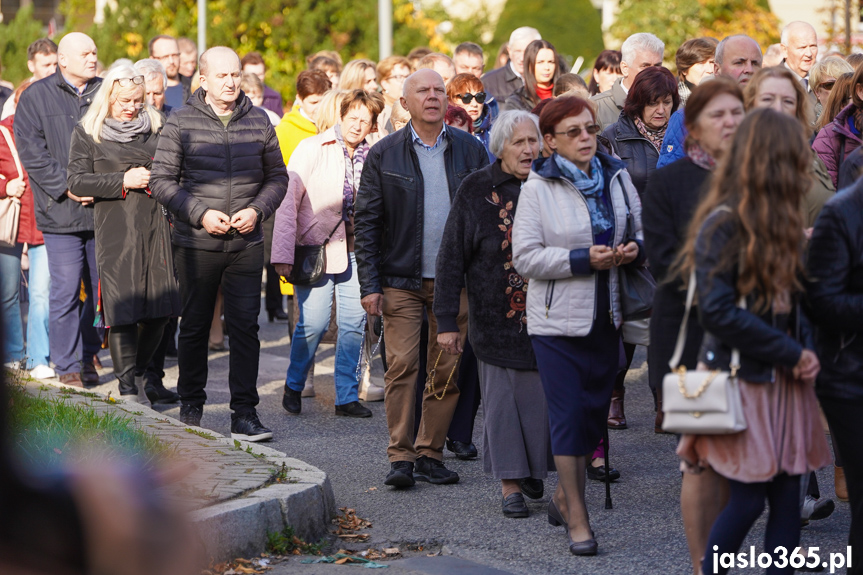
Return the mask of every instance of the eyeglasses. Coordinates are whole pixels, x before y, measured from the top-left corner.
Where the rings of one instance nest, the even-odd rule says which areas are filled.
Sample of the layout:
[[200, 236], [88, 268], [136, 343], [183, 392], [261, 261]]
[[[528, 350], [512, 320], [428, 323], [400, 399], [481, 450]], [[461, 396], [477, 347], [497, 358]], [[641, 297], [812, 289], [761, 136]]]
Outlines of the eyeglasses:
[[465, 104], [470, 104], [474, 98], [478, 104], [483, 104], [486, 99], [486, 92], [479, 92], [475, 94], [468, 93], [460, 94], [455, 95]]
[[824, 82], [818, 85], [818, 89], [821, 89], [827, 91], [831, 91], [835, 84], [835, 80], [831, 81]]
[[178, 53], [170, 53], [172, 54], [167, 54], [160, 56], [156, 56], [154, 57], [155, 59], [160, 61], [170, 59], [175, 59], [179, 60], [180, 58], [180, 54]]
[[139, 75], [131, 78], [121, 78], [115, 79], [115, 83], [117, 83], [122, 87], [126, 87], [130, 85], [130, 84], [141, 85], [144, 83], [144, 75]]
[[132, 101], [128, 102], [121, 102], [117, 101], [117, 102], [123, 110], [132, 109], [136, 110], [140, 110], [143, 108], [144, 104], [140, 102], [136, 102]]
[[575, 126], [564, 132], [554, 132], [554, 134], [559, 135], [564, 135], [570, 139], [576, 139], [581, 135], [582, 131], [586, 131], [590, 135], [595, 135], [600, 132], [601, 127], [597, 124], [592, 124], [584, 127]]
[[578, 138], [581, 134], [583, 130], [592, 135], [596, 135], [600, 130], [600, 126], [597, 124], [592, 124], [584, 127], [584, 128], [576, 126], [571, 128], [564, 132], [554, 132], [554, 134], [559, 135], [564, 135], [570, 139], [574, 139]]

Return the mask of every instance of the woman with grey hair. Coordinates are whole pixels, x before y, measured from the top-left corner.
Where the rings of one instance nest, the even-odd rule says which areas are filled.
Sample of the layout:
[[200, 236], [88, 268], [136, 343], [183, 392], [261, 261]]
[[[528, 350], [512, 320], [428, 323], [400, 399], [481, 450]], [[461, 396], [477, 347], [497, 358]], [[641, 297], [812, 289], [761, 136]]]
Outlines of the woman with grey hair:
[[[108, 338], [115, 374], [119, 381], [119, 393], [124, 399], [135, 401], [138, 394], [136, 375], [142, 375], [157, 348], [169, 318], [180, 314], [178, 287], [175, 279], [169, 227], [164, 210], [150, 195], [149, 182], [151, 165], [163, 119], [162, 115], [145, 101], [144, 77], [131, 66], [123, 65], [109, 70], [88, 111], [72, 135], [67, 185], [72, 194], [94, 198], [96, 258], [100, 279], [100, 307], [105, 326], [110, 328]], [[163, 398], [158, 389], [144, 389], [152, 402]]]
[[537, 117], [525, 111], [506, 111], [497, 118], [490, 135], [490, 149], [498, 160], [466, 178], [456, 194], [446, 224], [437, 261], [434, 301], [434, 312], [438, 320], [438, 342], [449, 354], [461, 353], [456, 322], [462, 291], [466, 287], [469, 306], [470, 340], [478, 360], [481, 392], [485, 409], [483, 450], [484, 470], [502, 482], [502, 513], [508, 517], [528, 517], [521, 485], [525, 479], [532, 489], [525, 489], [525, 493], [534, 498], [542, 497], [542, 481], [553, 466], [549, 456], [549, 433], [546, 404], [534, 354], [528, 337], [525, 310], [527, 282], [512, 266], [512, 227], [521, 189], [539, 152], [541, 139]]

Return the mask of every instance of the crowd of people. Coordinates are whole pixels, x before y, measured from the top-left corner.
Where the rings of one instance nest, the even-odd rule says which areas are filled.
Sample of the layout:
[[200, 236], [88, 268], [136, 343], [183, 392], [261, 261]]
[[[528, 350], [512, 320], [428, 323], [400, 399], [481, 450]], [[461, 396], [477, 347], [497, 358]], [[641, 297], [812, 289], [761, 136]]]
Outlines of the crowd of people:
[[[533, 27], [514, 29], [495, 68], [487, 72], [482, 47], [465, 41], [450, 56], [419, 47], [406, 56], [347, 62], [330, 50], [311, 55], [288, 102], [268, 85], [263, 57], [214, 46], [198, 56], [193, 42], [161, 34], [149, 41], [146, 60], [118, 60], [102, 71], [95, 42], [80, 32], [34, 42], [28, 52], [29, 78], [3, 104], [0, 146], [0, 201], [4, 202], [0, 268], [5, 366], [78, 388], [99, 384], [99, 349], [108, 347], [123, 400], [180, 404], [180, 421], [200, 427], [207, 398], [208, 353], [229, 341], [231, 437], [254, 442], [273, 438], [256, 413], [262, 278], [269, 321], [288, 319], [280, 284], [290, 281], [297, 310], [282, 403], [288, 415], [302, 416], [303, 398], [314, 395], [315, 352], [328, 335], [335, 343], [335, 415], [364, 418], [374, 415], [364, 402], [384, 401], [389, 436], [387, 485], [404, 490], [419, 481], [453, 485], [460, 477], [443, 463], [444, 448], [462, 460], [480, 457], [472, 438], [478, 407], [483, 404], [483, 469], [500, 483], [503, 516], [528, 517], [525, 498], [542, 499], [549, 471], [558, 475], [548, 506], [548, 522], [565, 527], [567, 549], [575, 555], [595, 555], [599, 549], [584, 497], [586, 480], [615, 480], [622, 474], [604, 463], [606, 429], [627, 429], [624, 382], [638, 344], [646, 346], [657, 433], [666, 433], [663, 380], [672, 369], [728, 371], [739, 386], [745, 429], [734, 433], [681, 433], [677, 447], [682, 475], [681, 507], [694, 573], [726, 573], [714, 556], [735, 552], [769, 501], [765, 548], [777, 558], [799, 546], [801, 524], [830, 516], [836, 503], [820, 493], [814, 471], [833, 464], [837, 498], [851, 501], [852, 572], [863, 573], [863, 464], [854, 430], [863, 405], [862, 285], [863, 214], [863, 67], [860, 55], [820, 54], [816, 32], [808, 23], [786, 25], [778, 47], [763, 47], [747, 35], [689, 39], [677, 48], [673, 72], [664, 65], [665, 43], [649, 31], [633, 34], [616, 50], [604, 50], [583, 78]], [[657, 283], [644, 312], [632, 313], [636, 278]], [[178, 357], [177, 392], [162, 383], [166, 356]], [[372, 378], [370, 364], [379, 346], [386, 369], [383, 381]], [[28, 317], [21, 317], [22, 270], [27, 271]]]

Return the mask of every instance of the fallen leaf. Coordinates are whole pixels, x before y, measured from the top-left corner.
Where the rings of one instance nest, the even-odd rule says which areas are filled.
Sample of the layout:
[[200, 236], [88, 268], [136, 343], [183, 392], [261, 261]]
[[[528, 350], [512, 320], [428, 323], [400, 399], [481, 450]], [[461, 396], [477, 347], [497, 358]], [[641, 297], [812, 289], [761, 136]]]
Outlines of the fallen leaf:
[[335, 564], [340, 565], [347, 563], [349, 560], [348, 556], [335, 561]]
[[384, 548], [383, 550], [384, 554], [389, 555], [395, 555], [400, 554], [400, 552], [398, 548]]

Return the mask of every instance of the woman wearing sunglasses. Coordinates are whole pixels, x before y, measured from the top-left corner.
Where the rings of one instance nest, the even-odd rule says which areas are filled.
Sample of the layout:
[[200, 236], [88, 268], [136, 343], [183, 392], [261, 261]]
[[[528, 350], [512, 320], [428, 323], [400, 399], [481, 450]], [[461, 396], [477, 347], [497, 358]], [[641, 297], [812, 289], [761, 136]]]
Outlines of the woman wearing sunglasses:
[[[544, 107], [539, 120], [545, 146], [554, 152], [550, 157], [536, 160], [520, 195], [513, 230], [513, 264], [516, 271], [531, 282], [526, 297], [527, 325], [547, 401], [552, 450], [560, 481], [547, 510], [550, 523], [565, 526], [570, 553], [577, 555], [596, 555], [598, 546], [589, 523], [584, 496], [587, 461], [603, 436], [613, 388], [620, 361], [620, 331], [622, 319], [619, 289], [619, 266], [640, 265], [643, 259], [641, 244], [641, 202], [622, 161], [596, 150], [598, 127], [590, 102], [573, 96], [557, 98]], [[629, 212], [631, 226], [626, 226]]]
[[473, 133], [486, 149], [490, 163], [494, 162], [496, 158], [490, 150], [490, 132], [493, 120], [492, 114], [489, 105], [485, 103], [487, 98], [482, 81], [472, 74], [463, 73], [457, 75], [451, 79], [447, 86], [447, 95], [450, 104], [464, 109], [473, 123]]
[[815, 120], [818, 121], [823, 110], [827, 105], [828, 100], [837, 78], [846, 73], [854, 73], [854, 68], [840, 56], [828, 56], [819, 62], [815, 63], [810, 70], [809, 77], [809, 83], [817, 99], [817, 103], [815, 107]]
[[[68, 186], [71, 193], [94, 201], [96, 258], [100, 280], [101, 312], [106, 327], [110, 327], [108, 342], [121, 397], [134, 402], [138, 394], [136, 374], [142, 374], [160, 341], [168, 319], [180, 312], [178, 289], [175, 279], [169, 225], [162, 207], [149, 194], [150, 169], [163, 119], [159, 112], [145, 102], [144, 78], [130, 66], [118, 66], [108, 72], [87, 113], [73, 132], [68, 170]], [[145, 391], [149, 400], [164, 402], [164, 391], [148, 381]], [[176, 401], [176, 393], [168, 392]]]
[[552, 98], [554, 85], [561, 73], [558, 54], [552, 44], [544, 40], [535, 40], [528, 45], [524, 53], [524, 85], [505, 99], [503, 110], [521, 110], [530, 111], [542, 101]]

